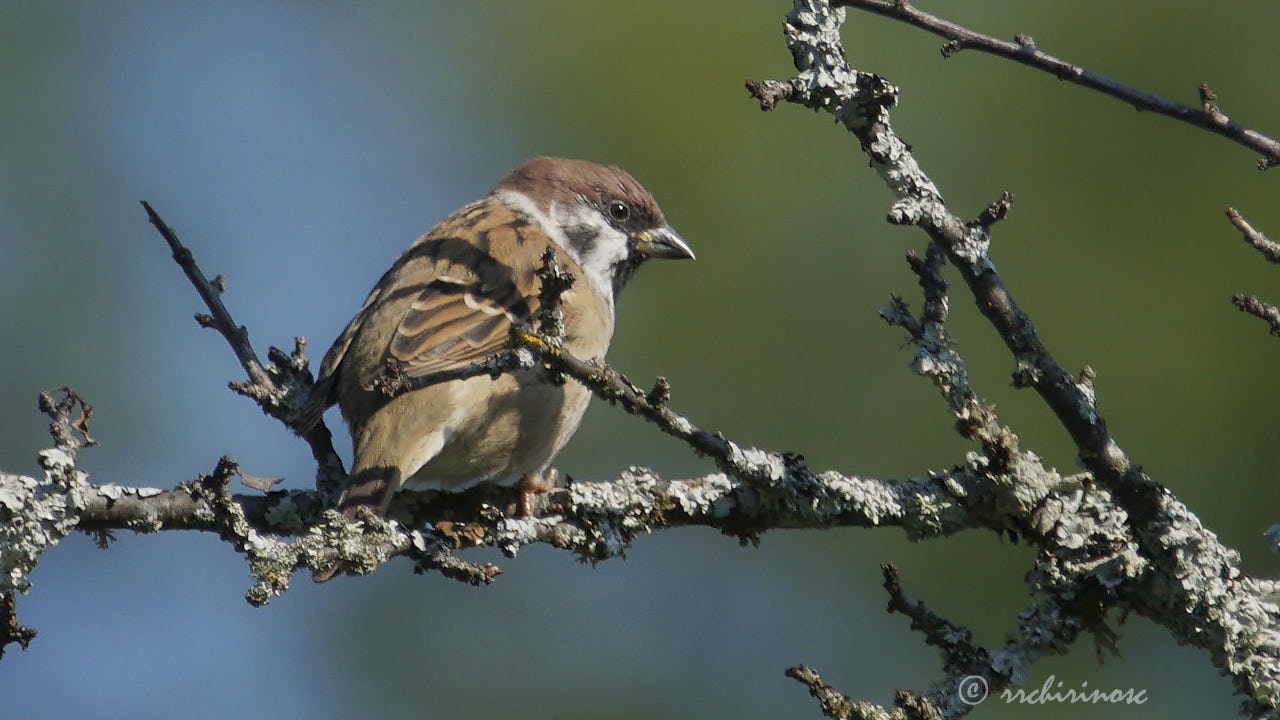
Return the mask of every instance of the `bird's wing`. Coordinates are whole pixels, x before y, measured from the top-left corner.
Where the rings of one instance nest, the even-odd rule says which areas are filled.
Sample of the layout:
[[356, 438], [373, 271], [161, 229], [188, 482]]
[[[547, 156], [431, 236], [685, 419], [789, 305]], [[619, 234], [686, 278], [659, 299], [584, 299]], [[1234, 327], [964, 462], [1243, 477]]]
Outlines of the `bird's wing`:
[[[513, 323], [529, 321], [538, 308], [539, 282], [535, 274], [545, 247], [556, 245], [525, 214], [490, 196], [451, 215], [412, 245], [380, 279], [360, 310], [324, 356], [311, 404], [321, 404], [320, 411], [337, 400], [336, 387], [339, 373], [356, 372], [362, 386], [369, 387], [392, 365], [411, 378], [462, 367], [482, 359], [504, 347]], [[557, 255], [562, 265], [573, 266], [572, 261], [557, 247]]]

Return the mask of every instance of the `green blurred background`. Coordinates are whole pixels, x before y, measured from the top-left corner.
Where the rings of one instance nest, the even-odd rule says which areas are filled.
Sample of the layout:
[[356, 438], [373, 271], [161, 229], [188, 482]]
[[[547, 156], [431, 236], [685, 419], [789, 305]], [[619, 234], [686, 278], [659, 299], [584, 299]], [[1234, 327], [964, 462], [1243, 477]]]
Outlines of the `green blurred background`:
[[[224, 386], [240, 372], [224, 341], [190, 321], [202, 307], [136, 204], [147, 198], [184, 237], [207, 272], [228, 274], [227, 302], [261, 352], [305, 334], [318, 358], [399, 250], [448, 212], [483, 193], [512, 165], [536, 153], [581, 157], [625, 166], [652, 190], [700, 260], [647, 268], [624, 296], [611, 361], [642, 383], [668, 375], [677, 409], [743, 443], [802, 452], [814, 467], [901, 478], [959, 462], [966, 449], [930, 384], [909, 371], [902, 335], [875, 314], [893, 291], [918, 301], [902, 255], [923, 237], [882, 221], [891, 198], [850, 137], [822, 117], [790, 107], [762, 115], [741, 87], [746, 78], [787, 78], [793, 70], [779, 30], [787, 1], [599, 3], [6, 2], [0, 12], [0, 341], [5, 349], [0, 469], [30, 473], [48, 438], [34, 404], [38, 391], [68, 383], [95, 404], [96, 447], [81, 456], [94, 481], [168, 486], [208, 469], [226, 452], [252, 473], [305, 487], [313, 471], [305, 446]], [[809, 662], [846, 693], [887, 704], [895, 687], [921, 687], [939, 677], [939, 661], [901, 617], [885, 615], [878, 563], [898, 562], [909, 593], [998, 646], [1029, 598], [1022, 579], [1034, 552], [981, 532], [913, 546], [897, 531], [772, 532], [754, 549], [708, 530], [688, 529], [641, 538], [627, 558], [588, 568], [564, 553], [536, 546], [500, 563], [507, 571], [493, 588], [473, 589], [393, 563], [372, 577], [298, 586], [263, 610], [246, 606], [244, 561], [211, 535], [121, 536], [107, 553], [77, 535], [46, 555], [19, 610], [41, 633], [26, 654], [11, 650], [0, 669], [3, 718], [334, 717], [529, 718], [818, 717], [817, 706], [782, 669]], [[1242, 243], [1221, 214], [1228, 203], [1280, 236], [1274, 173], [1258, 174], [1248, 150], [1004, 61], [966, 52], [944, 63], [935, 38], [880, 18], [854, 14], [844, 32], [856, 66], [884, 74], [904, 89], [896, 124], [958, 212], [973, 215], [1006, 188], [1019, 197], [993, 248], [999, 268], [1064, 365], [1095, 367], [1101, 410], [1133, 459], [1186, 500], [1257, 575], [1280, 574], [1261, 532], [1279, 517], [1274, 410], [1280, 397], [1279, 344], [1227, 300], [1238, 289], [1280, 301], [1280, 276]], [[1019, 32], [1098, 71], [1188, 103], [1206, 80], [1230, 116], [1277, 133], [1280, 4], [1260, 0], [1212, 2], [930, 3], [926, 7], [1004, 38]], [[1136, 616], [1120, 627], [1122, 656], [1098, 665], [1091, 641], [1035, 666], [1034, 688], [1052, 674], [1067, 687], [1147, 689], [1146, 706], [1035, 707], [1041, 717], [1158, 717], [1232, 714], [1236, 701], [1203, 652], [1177, 646], [1163, 630]], [[1065, 472], [1077, 467], [1067, 436], [1033, 395], [1011, 389], [1009, 356], [957, 287], [952, 327], [976, 383], [1028, 446]], [[601, 404], [556, 463], [579, 479], [607, 479], [634, 463], [677, 477], [709, 471], [709, 464], [647, 425]], [[988, 700], [982, 717], [1022, 717], [1027, 709]]]

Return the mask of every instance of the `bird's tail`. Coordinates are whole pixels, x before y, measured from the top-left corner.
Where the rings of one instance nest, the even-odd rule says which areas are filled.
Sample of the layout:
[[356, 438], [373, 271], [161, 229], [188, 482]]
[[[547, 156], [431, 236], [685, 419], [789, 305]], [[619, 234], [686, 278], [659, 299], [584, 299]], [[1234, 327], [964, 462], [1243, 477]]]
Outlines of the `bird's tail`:
[[335, 390], [336, 384], [336, 375], [331, 374], [316, 381], [298, 414], [299, 419], [294, 429], [299, 436], [305, 437], [320, 421], [326, 410], [336, 402]]
[[353, 518], [360, 507], [368, 507], [380, 517], [385, 516], [395, 490], [400, 484], [400, 470], [393, 466], [380, 465], [366, 468], [354, 467], [350, 475], [350, 480], [340, 496], [336, 509], [346, 517]]

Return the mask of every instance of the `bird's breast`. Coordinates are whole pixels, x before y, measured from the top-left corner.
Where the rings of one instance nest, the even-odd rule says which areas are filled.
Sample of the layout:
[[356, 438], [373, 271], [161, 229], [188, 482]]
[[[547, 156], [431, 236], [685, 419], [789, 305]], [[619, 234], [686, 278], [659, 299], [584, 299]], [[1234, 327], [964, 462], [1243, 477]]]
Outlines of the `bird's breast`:
[[434, 438], [424, 438], [424, 442], [440, 442], [441, 448], [404, 484], [409, 488], [459, 491], [480, 483], [514, 485], [525, 473], [539, 473], [545, 470], [579, 425], [590, 400], [590, 391], [571, 380], [560, 386], [544, 382], [538, 376], [541, 371], [534, 368], [497, 378], [479, 377], [460, 382], [448, 398], [453, 404], [449, 419]]

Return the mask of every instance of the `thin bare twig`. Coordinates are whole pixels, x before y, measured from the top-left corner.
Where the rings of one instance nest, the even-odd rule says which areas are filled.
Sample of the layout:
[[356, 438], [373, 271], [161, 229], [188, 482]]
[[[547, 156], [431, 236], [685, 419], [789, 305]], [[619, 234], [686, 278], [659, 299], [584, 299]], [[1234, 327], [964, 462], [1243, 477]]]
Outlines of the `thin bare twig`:
[[1049, 73], [1062, 80], [1101, 92], [1129, 103], [1137, 109], [1151, 111], [1215, 133], [1260, 153], [1258, 168], [1265, 170], [1280, 163], [1280, 141], [1231, 120], [1218, 109], [1216, 96], [1204, 84], [1199, 87], [1201, 107], [1192, 107], [1134, 88], [1091, 71], [1079, 65], [1039, 50], [1031, 37], [1020, 33], [1013, 41], [1006, 41], [971, 30], [940, 17], [918, 9], [904, 0], [835, 0], [834, 6], [855, 8], [901, 21], [947, 39], [942, 48], [943, 57], [949, 57], [964, 49], [972, 49], [1002, 57]]
[[211, 314], [198, 314], [195, 319], [204, 327], [210, 327], [216, 330], [225, 338], [244, 369], [254, 383], [271, 384], [263, 366], [249, 342], [247, 329], [235, 323], [221, 299], [224, 280], [215, 285], [207, 279], [194, 260], [192, 252], [182, 244], [176, 233], [158, 214], [145, 199], [142, 204], [151, 223], [166, 241], [171, 249], [174, 258], [209, 309]]
[[1232, 296], [1232, 301], [1238, 309], [1265, 321], [1270, 325], [1270, 335], [1280, 337], [1280, 308], [1261, 300], [1257, 296], [1243, 293], [1237, 293]]
[[[603, 362], [583, 360], [566, 351], [557, 337], [520, 325], [513, 328], [508, 346], [484, 359], [463, 367], [411, 378], [398, 375], [392, 367], [375, 385], [390, 397], [444, 382], [484, 375], [496, 376], [508, 372], [541, 364], [549, 370], [551, 382], [557, 374], [573, 377], [602, 399], [619, 404], [629, 413], [642, 416], [670, 435], [683, 441], [700, 454], [711, 457], [726, 472], [747, 480], [770, 482], [785, 472], [809, 473], [799, 456], [786, 453], [773, 453], [740, 447], [718, 433], [707, 432], [667, 406], [672, 390], [665, 378], [659, 378], [652, 390], [645, 392], [625, 376]], [[557, 308], [560, 293], [569, 286], [564, 279], [553, 280], [558, 287], [551, 295], [544, 287], [544, 307]], [[540, 311], [539, 326], [563, 334], [562, 323]], [[560, 269], [544, 266], [544, 273], [554, 276]]]
[[888, 612], [903, 614], [911, 620], [911, 629], [923, 632], [929, 644], [942, 651], [947, 665], [961, 666], [970, 672], [974, 671], [973, 661], [977, 660], [980, 667], [990, 666], [989, 652], [973, 642], [972, 634], [967, 628], [953, 624], [929, 610], [922, 601], [912, 602], [907, 599], [901, 587], [901, 580], [897, 567], [891, 563], [881, 564], [884, 587], [890, 598], [887, 606]]
[[812, 697], [818, 700], [824, 715], [833, 720], [867, 720], [887, 715], [887, 711], [883, 708], [863, 702], [857, 702], [825, 682], [818, 671], [806, 665], [799, 665], [787, 669], [784, 675], [801, 683], [807, 687]]
[[[249, 382], [231, 382], [230, 386], [233, 391], [252, 399], [269, 415], [279, 420], [296, 433], [301, 424], [301, 410], [313, 381], [305, 354], [306, 340], [301, 337], [296, 338], [294, 351], [288, 354], [275, 347], [269, 348], [270, 367], [263, 365], [249, 342], [247, 329], [237, 324], [220, 298], [225, 286], [225, 279], [221, 274], [210, 282], [197, 264], [191, 251], [181, 243], [176, 233], [158, 214], [147, 201], [141, 201], [149, 220], [169, 245], [174, 258], [210, 310], [210, 314], [196, 314], [196, 320], [202, 326], [216, 329], [229, 344], [249, 378]], [[326, 492], [334, 492], [340, 486], [345, 475], [344, 465], [333, 446], [331, 432], [321, 419], [301, 434], [317, 463], [317, 487]]]
[[[536, 363], [536, 358], [530, 352], [520, 352], [515, 349], [507, 347], [481, 360], [459, 367], [442, 370], [419, 376], [408, 376], [403, 371], [403, 364], [391, 359], [369, 383], [368, 388], [380, 392], [388, 398], [443, 383], [487, 375], [494, 378], [517, 369], [530, 368]], [[513, 332], [530, 332], [525, 328], [514, 328]]]
[[4, 654], [6, 644], [17, 643], [21, 649], [25, 651], [30, 643], [37, 635], [37, 631], [27, 626], [20, 624], [17, 619], [15, 594], [12, 590], [0, 593], [0, 659]]
[[1246, 243], [1258, 250], [1268, 262], [1280, 264], [1280, 244], [1271, 240], [1263, 233], [1255, 229], [1235, 208], [1230, 207], [1224, 212], [1232, 224], [1241, 232]]
[[[939, 649], [943, 656], [943, 667], [948, 679], [930, 697], [921, 699], [936, 707], [947, 708], [959, 705], [961, 711], [983, 700], [988, 692], [1005, 688], [1010, 684], [1010, 677], [994, 671], [991, 653], [973, 641], [972, 633], [968, 628], [948, 621], [927, 608], [922, 601], [912, 602], [905, 597], [897, 568], [891, 562], [881, 565], [885, 588], [890, 597], [887, 608], [890, 613], [901, 613], [911, 620], [911, 629], [924, 633], [927, 644]], [[949, 717], [957, 716], [953, 711], [943, 713]], [[980, 690], [981, 696], [970, 694]]]
[[[1234, 208], [1228, 207], [1225, 212], [1231, 223], [1241, 232], [1246, 243], [1253, 247], [1269, 262], [1280, 264], [1280, 244], [1273, 241], [1260, 231], [1256, 229]], [[1232, 297], [1233, 304], [1240, 310], [1265, 321], [1270, 325], [1270, 335], [1280, 337], [1280, 308], [1262, 300], [1256, 295], [1244, 293], [1235, 293]]]

